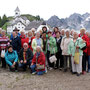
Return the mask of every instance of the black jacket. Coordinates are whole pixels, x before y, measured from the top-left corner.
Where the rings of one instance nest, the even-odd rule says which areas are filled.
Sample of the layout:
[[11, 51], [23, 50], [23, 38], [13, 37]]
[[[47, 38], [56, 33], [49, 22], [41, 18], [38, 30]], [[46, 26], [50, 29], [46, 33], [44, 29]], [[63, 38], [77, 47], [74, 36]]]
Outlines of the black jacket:
[[16, 36], [18, 37], [12, 39], [11, 45], [14, 47], [12, 48], [18, 52], [20, 51], [21, 47], [21, 41], [20, 37]]
[[62, 37], [61, 35], [60, 38], [57, 42], [57, 38], [54, 39], [56, 39], [57, 47], [58, 52], [62, 52], [60, 45], [61, 45]]
[[[27, 62], [28, 62], [33, 59], [33, 55], [32, 51], [28, 48], [28, 50], [26, 52], [26, 58]], [[20, 51], [19, 56], [19, 60], [24, 60], [23, 55], [24, 48], [23, 50], [23, 47]]]

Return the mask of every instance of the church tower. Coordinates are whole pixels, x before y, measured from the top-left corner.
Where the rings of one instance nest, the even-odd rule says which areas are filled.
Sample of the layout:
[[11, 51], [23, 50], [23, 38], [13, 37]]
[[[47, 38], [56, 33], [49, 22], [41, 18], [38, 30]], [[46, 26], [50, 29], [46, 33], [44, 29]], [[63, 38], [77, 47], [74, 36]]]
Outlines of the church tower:
[[15, 10], [15, 17], [16, 17], [20, 16], [20, 10], [17, 5], [17, 8]]

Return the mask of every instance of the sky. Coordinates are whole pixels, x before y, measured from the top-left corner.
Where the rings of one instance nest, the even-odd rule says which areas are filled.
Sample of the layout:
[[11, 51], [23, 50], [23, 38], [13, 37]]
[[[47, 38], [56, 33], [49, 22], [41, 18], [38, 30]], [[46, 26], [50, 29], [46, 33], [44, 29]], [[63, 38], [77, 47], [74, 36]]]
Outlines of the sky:
[[41, 15], [39, 16], [45, 20], [48, 20], [51, 16], [56, 15], [60, 18], [64, 18], [68, 17], [72, 14], [74, 13], [78, 13], [83, 14], [87, 12], [90, 13], [90, 0], [1, 0], [0, 3], [1, 1], [0, 6], [0, 16], [3, 16], [5, 14], [8, 16], [14, 16], [15, 12], [14, 14], [14, 11], [16, 8], [18, 6], [21, 12], [21, 14], [30, 14], [35, 16], [37, 15]]

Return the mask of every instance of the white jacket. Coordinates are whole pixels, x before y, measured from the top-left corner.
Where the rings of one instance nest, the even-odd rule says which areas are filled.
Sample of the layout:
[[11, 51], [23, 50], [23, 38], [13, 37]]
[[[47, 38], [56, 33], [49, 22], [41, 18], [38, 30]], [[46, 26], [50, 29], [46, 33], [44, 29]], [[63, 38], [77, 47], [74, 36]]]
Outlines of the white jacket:
[[61, 42], [61, 45], [60, 46], [62, 50], [62, 55], [69, 55], [68, 52], [68, 46], [70, 42], [73, 38], [70, 36], [68, 39], [65, 35], [65, 38], [64, 36]]

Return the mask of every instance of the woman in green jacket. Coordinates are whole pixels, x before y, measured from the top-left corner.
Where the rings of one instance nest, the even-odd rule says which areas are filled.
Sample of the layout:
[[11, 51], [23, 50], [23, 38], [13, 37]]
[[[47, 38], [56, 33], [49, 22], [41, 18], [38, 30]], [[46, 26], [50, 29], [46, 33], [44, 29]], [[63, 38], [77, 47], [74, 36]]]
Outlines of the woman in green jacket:
[[46, 46], [46, 49], [47, 59], [50, 71], [53, 67], [54, 69], [54, 63], [50, 63], [49, 58], [51, 56], [56, 54], [57, 50], [57, 48], [56, 41], [54, 37], [52, 37], [52, 32], [50, 31], [48, 31], [48, 38]]
[[82, 61], [83, 51], [80, 49], [83, 48], [85, 45], [86, 47], [86, 45], [80, 37], [78, 37], [78, 33], [76, 32], [74, 32], [73, 36], [73, 40], [71, 40], [68, 46], [68, 53], [71, 57], [72, 67], [72, 73], [77, 73], [77, 76], [81, 75], [79, 74], [82, 73]]

